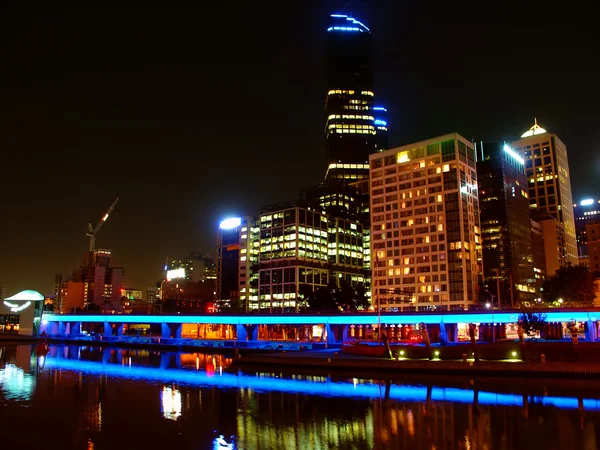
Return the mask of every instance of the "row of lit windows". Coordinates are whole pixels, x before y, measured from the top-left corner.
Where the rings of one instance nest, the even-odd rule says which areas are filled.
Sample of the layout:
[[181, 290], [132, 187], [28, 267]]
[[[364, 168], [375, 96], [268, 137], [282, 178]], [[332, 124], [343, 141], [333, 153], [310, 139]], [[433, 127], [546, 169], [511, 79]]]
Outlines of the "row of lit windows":
[[[345, 129], [336, 129], [332, 130], [333, 133], [344, 134], [369, 134], [374, 135], [376, 134], [375, 130], [371, 131], [364, 129], [349, 129], [343, 128]], [[349, 178], [355, 178], [356, 176], [355, 175], [351, 177], [346, 177]]]
[[361, 259], [363, 258], [363, 254], [360, 252], [341, 250], [329, 250], [328, 254], [332, 256], [338, 255]]
[[373, 125], [359, 124], [350, 124], [344, 123], [342, 124], [331, 124], [327, 127], [331, 130], [332, 129], [350, 129], [365, 130], [369, 130], [374, 131], [375, 129]]
[[[345, 90], [335, 89], [337, 90], [332, 90], [328, 91], [328, 95], [341, 94], [346, 94], [351, 95], [355, 94], [355, 90]], [[360, 92], [361, 95], [365, 95], [373, 97], [374, 93], [371, 91], [363, 91], [365, 90], [361, 91]]]
[[345, 115], [333, 114], [328, 116], [328, 120], [337, 119], [352, 119], [365, 120], [374, 121], [374, 117], [369, 115], [357, 115], [351, 114]]
[[[347, 164], [337, 163], [333, 163], [329, 165], [329, 169], [360, 169], [365, 169], [365, 170], [369, 169], [369, 164]], [[349, 198], [351, 197], [345, 196], [343, 197], [345, 198]], [[321, 197], [322, 201], [325, 197]]]

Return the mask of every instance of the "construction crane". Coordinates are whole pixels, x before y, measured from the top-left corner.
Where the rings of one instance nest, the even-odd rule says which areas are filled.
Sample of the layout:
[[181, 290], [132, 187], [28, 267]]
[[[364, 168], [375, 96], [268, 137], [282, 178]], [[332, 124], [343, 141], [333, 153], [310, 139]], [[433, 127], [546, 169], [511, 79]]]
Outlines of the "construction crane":
[[119, 199], [118, 196], [116, 199], [108, 209], [97, 225], [93, 228], [91, 223], [88, 224], [88, 230], [86, 234], [89, 238], [89, 252], [95, 252], [95, 237], [98, 232], [101, 228], [104, 223], [107, 219], [117, 203]]

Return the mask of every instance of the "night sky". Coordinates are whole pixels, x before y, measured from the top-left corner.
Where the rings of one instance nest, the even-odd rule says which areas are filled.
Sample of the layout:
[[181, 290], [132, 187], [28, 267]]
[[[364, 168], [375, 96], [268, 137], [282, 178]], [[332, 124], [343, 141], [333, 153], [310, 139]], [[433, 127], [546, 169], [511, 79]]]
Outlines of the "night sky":
[[545, 3], [543, 12], [523, 5], [492, 10], [489, 2], [479, 2], [477, 9], [391, 1], [199, 2], [198, 9], [61, 8], [52, 3], [4, 2], [0, 10], [0, 141], [1, 154], [0, 225], [0, 283], [9, 295], [28, 288], [51, 294], [55, 273], [68, 273], [81, 262], [87, 248], [86, 223], [96, 223], [117, 195], [121, 201], [97, 237], [97, 247], [113, 249], [114, 263], [125, 268], [127, 286], [144, 289], [159, 278], [166, 257], [182, 257], [194, 250], [215, 255], [217, 222], [227, 214], [258, 214], [260, 206], [294, 198], [299, 188], [319, 183], [324, 174], [325, 27], [329, 13], [349, 13], [372, 28], [376, 100], [389, 108], [390, 147], [456, 131], [475, 140], [511, 140], [532, 126], [534, 115], [541, 126], [557, 134], [567, 144], [575, 199], [600, 195], [596, 180], [600, 175], [600, 46], [593, 11], [552, 10]]

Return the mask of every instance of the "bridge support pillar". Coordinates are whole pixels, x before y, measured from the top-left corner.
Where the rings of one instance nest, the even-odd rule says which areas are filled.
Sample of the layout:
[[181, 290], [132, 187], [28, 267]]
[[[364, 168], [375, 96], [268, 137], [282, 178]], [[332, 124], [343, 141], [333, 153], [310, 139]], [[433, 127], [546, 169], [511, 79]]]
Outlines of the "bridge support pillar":
[[63, 322], [59, 322], [58, 325], [58, 334], [62, 336], [66, 334], [66, 324]]
[[77, 336], [81, 334], [81, 322], [73, 322], [72, 324], [71, 322], [71, 327], [70, 334], [73, 336]]
[[103, 337], [108, 337], [112, 336], [113, 333], [111, 324], [107, 321], [106, 322], [105, 320], [104, 325]]
[[333, 344], [337, 343], [337, 341], [334, 333], [329, 323], [325, 324], [325, 327], [327, 335], [327, 344]]
[[585, 337], [587, 341], [592, 342], [596, 340], [597, 340], [598, 335], [597, 334], [597, 322], [591, 321], [587, 321], [585, 328]]
[[440, 333], [439, 337], [441, 345], [442, 344], [446, 344], [448, 341], [448, 336], [446, 326], [443, 322], [441, 323], [440, 324]]
[[343, 325], [342, 328], [342, 342], [346, 342], [349, 338], [350, 325]]
[[123, 335], [124, 328], [124, 324], [122, 323], [118, 325], [117, 330], [117, 336], [122, 337]]
[[161, 337], [164, 339], [169, 339], [171, 336], [171, 331], [168, 323], [162, 323], [162, 332]]

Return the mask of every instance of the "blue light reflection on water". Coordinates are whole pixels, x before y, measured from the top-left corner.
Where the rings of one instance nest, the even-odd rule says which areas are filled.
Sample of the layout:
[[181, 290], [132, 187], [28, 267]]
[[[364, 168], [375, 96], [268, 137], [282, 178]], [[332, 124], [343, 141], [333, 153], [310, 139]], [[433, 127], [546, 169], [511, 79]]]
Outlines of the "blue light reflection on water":
[[[205, 372], [180, 369], [164, 369], [152, 367], [126, 366], [97, 362], [47, 357], [44, 368], [49, 368], [85, 372], [93, 374], [166, 382], [175, 382], [200, 386], [214, 386], [226, 388], [248, 388], [258, 391], [277, 391], [334, 397], [380, 398], [385, 395], [386, 386], [374, 384], [354, 384], [346, 382], [313, 382], [305, 380], [264, 377], [241, 374], [220, 373], [210, 374]], [[472, 403], [476, 401], [480, 404], [522, 407], [524, 396], [510, 393], [498, 393], [455, 388], [433, 387], [429, 390], [426, 386], [412, 385], [390, 385], [388, 397], [393, 400], [423, 402], [428, 401], [428, 391], [430, 391], [430, 400], [460, 403]], [[574, 397], [540, 396], [527, 396], [529, 403], [556, 407], [562, 409], [576, 409], [581, 406], [590, 411], [600, 411], [600, 399], [587, 398], [580, 400]]]

